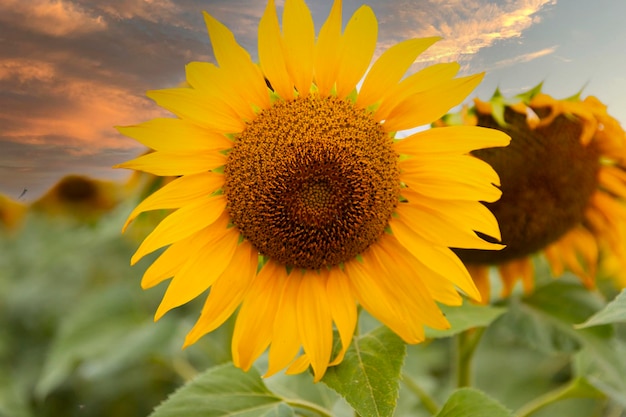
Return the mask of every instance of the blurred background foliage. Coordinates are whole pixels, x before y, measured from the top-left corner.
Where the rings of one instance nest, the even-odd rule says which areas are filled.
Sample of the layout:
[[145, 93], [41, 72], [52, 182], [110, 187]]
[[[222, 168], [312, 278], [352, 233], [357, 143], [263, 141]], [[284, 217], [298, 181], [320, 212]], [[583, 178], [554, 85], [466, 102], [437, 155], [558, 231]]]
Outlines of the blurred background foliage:
[[[232, 320], [194, 345], [182, 351], [183, 336], [192, 327], [201, 309], [201, 300], [180, 307], [155, 324], [152, 317], [167, 284], [144, 292], [139, 285], [143, 272], [159, 253], [151, 255], [132, 268], [128, 262], [138, 243], [166, 213], [152, 212], [141, 216], [124, 236], [119, 232], [127, 216], [137, 202], [169, 180], [136, 174], [127, 184], [110, 183], [74, 176], [64, 179], [39, 200], [28, 205], [0, 196], [0, 417], [71, 416], [147, 416], [173, 392], [204, 371], [229, 362]], [[594, 292], [586, 289], [573, 277], [549, 278], [548, 267], [537, 259], [537, 289], [526, 297], [518, 292], [488, 308], [469, 305], [446, 311], [457, 330], [446, 333], [430, 332], [432, 338], [419, 345], [405, 347], [396, 416], [428, 416], [443, 405], [455, 389], [469, 383], [511, 410], [528, 410], [539, 397], [562, 393], [562, 399], [526, 416], [626, 416], [626, 318], [623, 311], [607, 323], [585, 328], [574, 327], [605, 307], [619, 292], [606, 270]], [[278, 375], [263, 381], [272, 394], [284, 399], [297, 399], [317, 405], [329, 415], [355, 416], [349, 404], [325, 384], [314, 384], [308, 373], [295, 376]], [[469, 347], [468, 380], [459, 381], [458, 357]], [[362, 336], [380, 326], [363, 312], [360, 323]], [[295, 415], [289, 405], [278, 407], [273, 415]], [[295, 407], [296, 415], [319, 415], [312, 411]], [[342, 392], [340, 375], [329, 385]], [[166, 404], [158, 415], [171, 415]]]

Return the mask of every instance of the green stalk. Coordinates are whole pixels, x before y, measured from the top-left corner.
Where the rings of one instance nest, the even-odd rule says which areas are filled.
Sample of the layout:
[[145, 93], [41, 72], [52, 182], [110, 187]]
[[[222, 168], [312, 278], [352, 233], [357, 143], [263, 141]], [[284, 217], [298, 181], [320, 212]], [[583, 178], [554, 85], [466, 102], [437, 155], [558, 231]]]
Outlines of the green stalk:
[[407, 374], [403, 372], [402, 377], [402, 381], [406, 387], [414, 393], [420, 400], [422, 404], [431, 415], [436, 415], [440, 407], [439, 406], [434, 399], [419, 386], [416, 381]]
[[566, 384], [544, 394], [530, 401], [515, 412], [514, 417], [527, 417], [541, 409], [549, 405], [568, 398], [595, 398], [603, 397], [603, 394], [598, 391], [587, 391], [590, 386], [586, 381], [580, 378], [576, 378], [571, 380]]
[[479, 328], [469, 329], [460, 333], [455, 337], [456, 343], [456, 379], [458, 388], [471, 386], [472, 382], [471, 367], [473, 355], [486, 328]]

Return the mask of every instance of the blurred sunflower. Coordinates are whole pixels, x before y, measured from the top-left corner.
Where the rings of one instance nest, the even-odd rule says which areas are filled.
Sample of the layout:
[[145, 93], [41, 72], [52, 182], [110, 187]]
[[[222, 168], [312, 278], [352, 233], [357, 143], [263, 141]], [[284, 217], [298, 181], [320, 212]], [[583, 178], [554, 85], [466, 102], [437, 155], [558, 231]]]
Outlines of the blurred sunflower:
[[456, 114], [445, 116], [433, 126], [446, 126], [460, 124], [481, 126], [498, 129], [512, 136], [511, 145], [506, 148], [479, 150], [471, 153], [494, 166], [501, 179], [502, 199], [485, 204], [495, 214], [501, 229], [502, 241], [507, 247], [501, 251], [455, 250], [472, 274], [485, 302], [489, 301], [490, 289], [488, 273], [490, 265], [497, 265], [503, 285], [502, 297], [507, 297], [520, 279], [525, 291], [531, 291], [534, 285], [534, 273], [531, 256], [540, 252], [547, 258], [553, 275], [559, 277], [566, 269], [577, 275], [586, 286], [594, 287], [596, 270], [602, 254], [624, 260], [626, 239], [624, 229], [626, 222], [626, 134], [617, 121], [608, 114], [606, 107], [593, 95], [581, 100], [579, 95], [559, 100], [541, 92], [541, 84], [531, 90], [512, 99], [506, 99], [497, 91], [488, 103], [477, 99], [473, 107]]
[[5, 230], [13, 231], [18, 229], [22, 223], [26, 210], [26, 206], [21, 203], [1, 194], [0, 195], [0, 231]]
[[34, 211], [50, 215], [71, 218], [83, 222], [91, 222], [95, 221], [104, 214], [110, 211], [120, 203], [125, 193], [122, 185], [114, 182], [98, 180], [79, 175], [68, 175], [60, 180], [45, 194], [33, 203], [30, 208]]
[[[450, 326], [435, 302], [462, 304], [457, 287], [473, 298], [481, 297], [467, 271], [449, 247], [500, 249], [501, 245], [484, 241], [474, 230], [499, 240], [500, 234], [495, 218], [479, 201], [496, 201], [500, 196], [498, 176], [489, 165], [468, 154], [472, 149], [509, 144], [509, 138], [498, 130], [469, 127], [436, 128], [394, 142], [395, 132], [432, 122], [464, 99], [480, 81], [483, 75], [454, 78], [460, 67], [455, 63], [435, 65], [400, 80], [418, 55], [438, 39], [410, 39], [388, 49], [371, 67], [358, 93], [356, 87], [366, 72], [376, 47], [377, 21], [371, 9], [365, 5], [355, 12], [342, 34], [341, 1], [336, 1], [316, 40], [310, 11], [302, 0], [286, 0], [280, 30], [274, 2], [269, 1], [259, 24], [259, 65], [255, 65], [227, 28], [206, 13], [205, 19], [218, 65], [196, 62], [186, 65], [187, 87], [148, 92], [148, 96], [179, 117], [154, 120], [119, 130], [157, 151], [118, 166], [157, 174], [181, 176], [143, 201], [130, 215], [127, 224], [141, 212], [162, 208], [175, 209], [140, 245], [131, 263], [162, 247], [170, 245], [146, 271], [141, 284], [145, 289], [173, 276], [155, 318], [211, 289], [199, 319], [185, 340], [186, 347], [222, 324], [240, 305], [232, 341], [233, 362], [245, 370], [269, 347], [269, 375], [288, 366], [288, 373], [299, 373], [311, 365], [317, 382], [329, 366], [340, 363], [350, 343], [357, 320], [356, 301], [410, 344], [424, 340], [423, 325], [442, 329]], [[332, 358], [333, 323], [338, 331], [342, 349]]]

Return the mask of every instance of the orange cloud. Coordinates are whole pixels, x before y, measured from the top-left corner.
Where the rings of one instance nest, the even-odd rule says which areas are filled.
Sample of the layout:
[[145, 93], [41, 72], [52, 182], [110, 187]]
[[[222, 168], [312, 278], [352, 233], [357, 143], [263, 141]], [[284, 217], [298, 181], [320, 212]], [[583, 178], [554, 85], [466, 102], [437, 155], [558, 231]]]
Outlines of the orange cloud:
[[[38, 95], [42, 108], [39, 112], [36, 104], [32, 105], [32, 111], [22, 112], [14, 118], [20, 123], [9, 123], [3, 128], [2, 137], [20, 143], [41, 144], [53, 144], [55, 140], [64, 145], [76, 146], [79, 153], [91, 154], [105, 148], [133, 148], [137, 146], [133, 141], [126, 140], [114, 129], [114, 125], [134, 124], [138, 121], [166, 115], [145, 97], [133, 96], [124, 88], [96, 80], [72, 78], [57, 70], [53, 63], [29, 59], [12, 59], [0, 63], [0, 81], [4, 82], [17, 81], [12, 84], [19, 88], [20, 81], [28, 86], [21, 90], [24, 95]], [[3, 117], [11, 117], [10, 113]]]
[[34, 32], [57, 37], [104, 30], [108, 26], [101, 16], [91, 16], [72, 3], [60, 0], [0, 0], [0, 8], [2, 12], [0, 16], [0, 21], [13, 24], [17, 24]]
[[439, 36], [443, 38], [421, 56], [419, 62], [447, 60], [459, 60], [465, 56], [472, 55], [498, 41], [521, 37], [524, 30], [541, 20], [537, 13], [547, 6], [556, 4], [556, 0], [523, 0], [512, 2], [504, 2], [490, 3], [478, 0], [453, 1], [449, 0], [432, 0], [418, 3], [407, 1], [392, 4], [393, 9], [388, 12], [389, 19], [381, 18], [381, 26], [389, 36], [391, 44], [401, 38]]

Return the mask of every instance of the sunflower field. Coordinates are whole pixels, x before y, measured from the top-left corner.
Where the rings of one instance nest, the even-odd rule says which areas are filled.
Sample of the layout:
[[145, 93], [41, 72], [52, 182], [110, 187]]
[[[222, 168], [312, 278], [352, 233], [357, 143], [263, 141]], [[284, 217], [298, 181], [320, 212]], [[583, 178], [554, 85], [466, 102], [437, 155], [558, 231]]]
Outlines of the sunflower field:
[[118, 127], [119, 132], [150, 148], [143, 154], [114, 166], [134, 171], [126, 182], [103, 181], [80, 175], [67, 175], [35, 201], [0, 197], [0, 417], [110, 416], [185, 417], [227, 416], [622, 417], [626, 414], [626, 131], [594, 95], [554, 98], [538, 86], [508, 98], [498, 90], [487, 101], [471, 95], [485, 73], [461, 76], [458, 62], [435, 64], [407, 76], [408, 69], [439, 37], [408, 39], [389, 47], [375, 60], [377, 20], [370, 6], [358, 7], [343, 29], [341, 0], [335, 1], [317, 36], [310, 11], [303, 0], [286, 0], [280, 20], [273, 0], [269, 0], [259, 22], [257, 63], [237, 41], [228, 27], [206, 12], [204, 18], [217, 63], [191, 62], [185, 67], [186, 81], [175, 88], [148, 91], [147, 96], [172, 115]]

